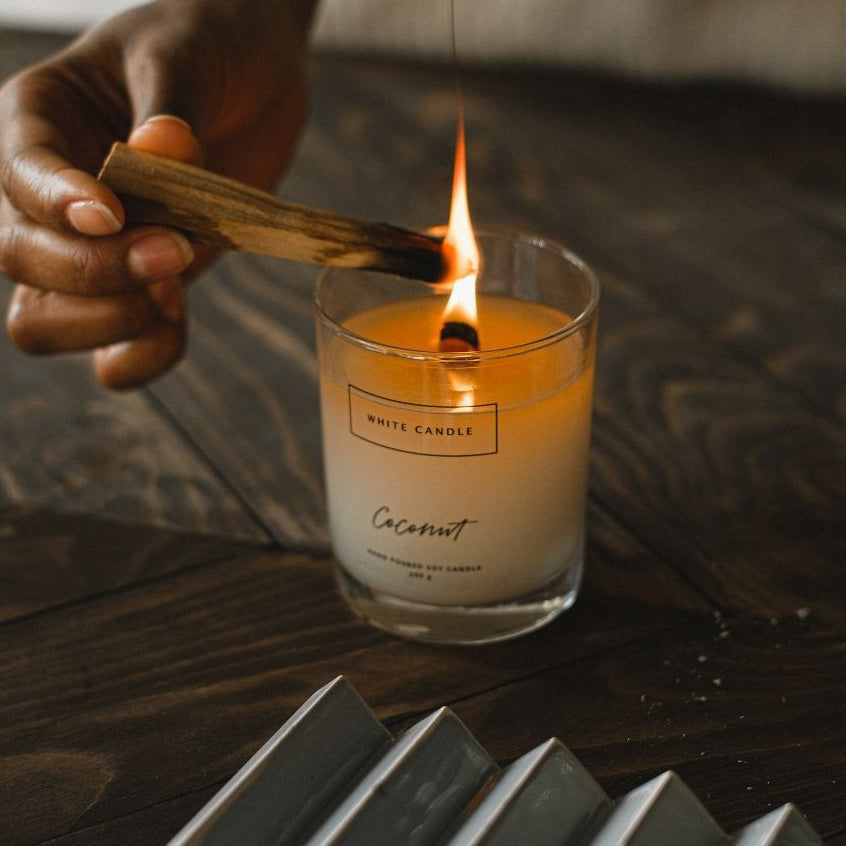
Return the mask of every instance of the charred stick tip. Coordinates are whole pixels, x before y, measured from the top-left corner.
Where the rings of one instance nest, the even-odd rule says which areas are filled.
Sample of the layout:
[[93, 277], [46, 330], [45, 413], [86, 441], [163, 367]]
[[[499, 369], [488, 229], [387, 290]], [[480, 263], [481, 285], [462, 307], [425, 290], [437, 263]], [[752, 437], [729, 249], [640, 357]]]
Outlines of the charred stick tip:
[[469, 324], [462, 321], [446, 321], [440, 330], [438, 350], [442, 352], [466, 352], [479, 351], [479, 339], [477, 330]]

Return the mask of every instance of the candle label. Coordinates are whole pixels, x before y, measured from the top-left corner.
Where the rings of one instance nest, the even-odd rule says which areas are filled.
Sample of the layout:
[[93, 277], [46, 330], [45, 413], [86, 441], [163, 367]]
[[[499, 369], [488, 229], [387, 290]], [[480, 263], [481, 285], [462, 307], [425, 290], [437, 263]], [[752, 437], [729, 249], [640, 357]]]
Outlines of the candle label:
[[410, 403], [380, 396], [348, 384], [348, 396], [350, 432], [358, 438], [386, 448], [402, 452], [443, 457], [477, 456], [495, 454], [498, 450], [498, 408], [496, 403], [460, 406], [439, 406]]

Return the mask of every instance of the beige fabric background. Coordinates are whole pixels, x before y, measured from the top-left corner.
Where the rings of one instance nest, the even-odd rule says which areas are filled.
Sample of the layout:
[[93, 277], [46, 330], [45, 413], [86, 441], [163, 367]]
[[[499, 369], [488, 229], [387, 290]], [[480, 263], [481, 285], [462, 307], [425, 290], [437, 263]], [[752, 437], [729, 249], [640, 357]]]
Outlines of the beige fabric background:
[[[485, 62], [537, 63], [601, 69], [631, 75], [662, 78], [715, 78], [754, 81], [807, 92], [846, 92], [846, 0], [454, 0], [459, 58]], [[399, 56], [439, 57], [447, 55], [449, 44], [449, 0], [322, 0], [316, 36], [317, 45], [371, 53], [375, 50]]]
[[[846, 93], [846, 0], [455, 0], [459, 58], [466, 62], [538, 64], [597, 69], [650, 78], [712, 78], [751, 81], [805, 92]], [[320, 0], [315, 38], [317, 48], [403, 57], [435, 59], [448, 57], [450, 0]], [[134, 4], [138, 0], [0, 0], [0, 25], [78, 30]]]

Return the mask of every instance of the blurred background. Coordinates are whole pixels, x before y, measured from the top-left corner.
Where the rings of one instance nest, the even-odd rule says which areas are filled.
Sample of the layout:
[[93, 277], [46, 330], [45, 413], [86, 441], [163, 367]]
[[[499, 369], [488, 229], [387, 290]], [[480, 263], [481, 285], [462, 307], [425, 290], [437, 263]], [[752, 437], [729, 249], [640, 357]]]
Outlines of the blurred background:
[[[456, 0], [455, 10], [460, 60], [483, 64], [498, 63], [544, 65], [599, 70], [650, 79], [703, 79], [745, 81], [805, 93], [846, 93], [846, 3], [841, 0], [482, 0]], [[449, 3], [422, 3], [417, 0], [324, 0], [320, 2], [315, 37], [316, 49], [371, 55], [437, 59], [449, 56]], [[0, 26], [67, 31], [79, 30], [138, 3], [128, 0], [87, 0], [85, 4], [69, 0], [0, 0]]]

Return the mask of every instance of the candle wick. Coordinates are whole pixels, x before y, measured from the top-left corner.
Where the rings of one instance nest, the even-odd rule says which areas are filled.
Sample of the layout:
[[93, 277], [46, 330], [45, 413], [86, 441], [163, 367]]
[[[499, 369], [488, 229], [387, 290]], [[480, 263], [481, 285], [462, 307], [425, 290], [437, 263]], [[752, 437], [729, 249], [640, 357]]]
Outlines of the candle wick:
[[477, 330], [468, 323], [461, 321], [445, 321], [440, 331], [438, 349], [442, 352], [470, 352], [479, 350], [479, 339]]

